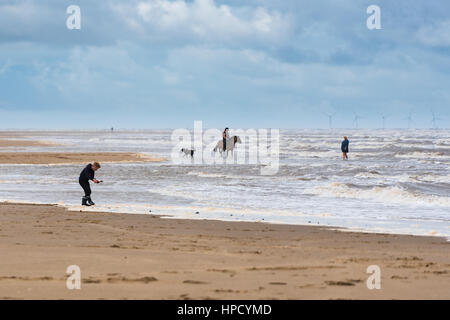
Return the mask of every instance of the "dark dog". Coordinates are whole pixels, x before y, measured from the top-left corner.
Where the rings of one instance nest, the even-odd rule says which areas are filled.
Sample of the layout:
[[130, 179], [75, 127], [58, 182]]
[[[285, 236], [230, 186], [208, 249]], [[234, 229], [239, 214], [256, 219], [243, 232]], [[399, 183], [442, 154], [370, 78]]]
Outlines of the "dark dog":
[[194, 150], [192, 149], [187, 149], [183, 148], [182, 147], [181, 152], [183, 152], [185, 157], [190, 155], [192, 159], [194, 155]]

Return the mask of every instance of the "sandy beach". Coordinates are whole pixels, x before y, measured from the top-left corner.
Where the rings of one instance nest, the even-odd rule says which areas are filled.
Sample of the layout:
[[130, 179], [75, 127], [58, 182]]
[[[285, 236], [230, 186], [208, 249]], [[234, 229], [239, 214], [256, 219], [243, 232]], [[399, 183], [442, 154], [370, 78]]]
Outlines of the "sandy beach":
[[[0, 249], [2, 256], [0, 267], [0, 299], [268, 299], [450, 299], [450, 243], [443, 238], [345, 232], [320, 227], [203, 220], [164, 219], [151, 215], [139, 215], [69, 211], [58, 206], [3, 203], [0, 207]], [[77, 264], [81, 269], [82, 283], [81, 290], [66, 290], [66, 267]], [[381, 290], [369, 290], [366, 286], [368, 265], [378, 265], [381, 269]]]
[[114, 163], [131, 162], [135, 163], [140, 162], [160, 162], [166, 160], [161, 157], [154, 157], [138, 153], [112, 152], [94, 152], [96, 153], [85, 152], [80, 153], [70, 152], [0, 152], [0, 164], [77, 164], [88, 163], [93, 161], [97, 161], [101, 163]]

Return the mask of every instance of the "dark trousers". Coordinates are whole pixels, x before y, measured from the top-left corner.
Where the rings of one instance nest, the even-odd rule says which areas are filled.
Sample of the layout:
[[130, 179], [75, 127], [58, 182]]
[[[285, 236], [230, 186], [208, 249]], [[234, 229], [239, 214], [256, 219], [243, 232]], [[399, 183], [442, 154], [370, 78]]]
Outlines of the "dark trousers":
[[90, 186], [89, 181], [79, 180], [79, 183], [80, 185], [83, 189], [86, 197], [89, 197], [91, 194], [91, 190]]
[[226, 140], [227, 139], [223, 138], [223, 150], [226, 151]]

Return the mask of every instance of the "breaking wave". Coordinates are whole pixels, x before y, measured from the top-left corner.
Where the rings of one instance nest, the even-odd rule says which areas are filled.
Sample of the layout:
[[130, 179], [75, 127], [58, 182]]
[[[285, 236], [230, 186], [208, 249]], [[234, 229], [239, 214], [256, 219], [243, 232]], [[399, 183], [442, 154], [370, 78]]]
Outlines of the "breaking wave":
[[383, 187], [375, 186], [377, 187], [364, 188], [352, 186], [342, 183], [334, 182], [324, 186], [318, 186], [305, 190], [304, 194], [310, 194], [325, 197], [343, 198], [362, 199], [376, 201], [386, 203], [409, 205], [417, 206], [417, 205], [450, 207], [450, 197], [446, 197], [414, 193], [396, 186]]

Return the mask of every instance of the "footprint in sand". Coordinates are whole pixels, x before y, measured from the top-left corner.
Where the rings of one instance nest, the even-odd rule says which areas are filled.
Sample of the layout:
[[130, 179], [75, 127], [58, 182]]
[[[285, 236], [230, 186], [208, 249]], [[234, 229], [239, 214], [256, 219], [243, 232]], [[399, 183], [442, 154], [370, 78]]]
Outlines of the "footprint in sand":
[[208, 284], [208, 282], [199, 281], [195, 280], [184, 280], [183, 283], [190, 284]]
[[329, 286], [353, 286], [356, 284], [354, 283], [359, 283], [363, 281], [358, 279], [356, 280], [338, 281], [325, 281], [325, 283]]

